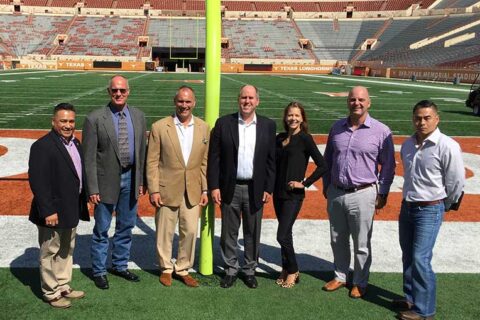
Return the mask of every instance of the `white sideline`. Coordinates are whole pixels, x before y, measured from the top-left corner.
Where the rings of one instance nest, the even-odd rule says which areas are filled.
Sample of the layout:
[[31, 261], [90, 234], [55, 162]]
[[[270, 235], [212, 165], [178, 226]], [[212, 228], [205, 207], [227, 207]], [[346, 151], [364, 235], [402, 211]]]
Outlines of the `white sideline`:
[[[480, 273], [480, 251], [478, 247], [480, 240], [480, 223], [452, 222], [445, 222], [442, 226], [436, 245], [432, 264], [436, 272], [451, 273]], [[0, 267], [38, 267], [38, 253], [37, 228], [24, 216], [0, 216], [0, 223], [2, 230], [0, 241]], [[332, 270], [332, 256], [329, 237], [328, 221], [322, 220], [298, 220], [294, 227], [294, 242], [301, 271], [317, 271]], [[372, 242], [373, 260], [371, 271], [376, 272], [402, 272], [401, 253], [398, 241], [398, 224], [394, 221], [375, 221]], [[155, 225], [152, 217], [142, 217], [135, 229], [129, 268], [158, 269], [154, 243]], [[277, 220], [267, 219], [263, 221], [259, 266], [258, 270], [265, 272], [280, 271], [280, 250], [275, 238], [277, 225]], [[94, 222], [81, 222], [77, 230], [77, 240], [74, 258], [75, 267], [90, 268], [90, 249], [91, 233]], [[219, 247], [220, 221], [216, 218], [215, 227], [214, 254], [214, 267], [221, 266]], [[243, 243], [241, 230], [239, 244]]]

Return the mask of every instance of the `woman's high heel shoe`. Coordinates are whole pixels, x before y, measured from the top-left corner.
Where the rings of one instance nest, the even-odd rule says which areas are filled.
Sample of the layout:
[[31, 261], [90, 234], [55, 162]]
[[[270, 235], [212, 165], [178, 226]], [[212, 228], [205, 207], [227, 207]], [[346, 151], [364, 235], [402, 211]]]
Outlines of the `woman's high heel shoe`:
[[282, 286], [282, 285], [285, 281], [288, 275], [287, 271], [286, 270], [282, 270], [281, 274], [280, 274], [278, 279], [276, 280], [276, 284], [280, 286]]
[[300, 279], [299, 272], [297, 271], [296, 273], [292, 274], [288, 274], [287, 278], [285, 280], [282, 284], [281, 286], [284, 288], [291, 288], [295, 286], [295, 284], [299, 283]]

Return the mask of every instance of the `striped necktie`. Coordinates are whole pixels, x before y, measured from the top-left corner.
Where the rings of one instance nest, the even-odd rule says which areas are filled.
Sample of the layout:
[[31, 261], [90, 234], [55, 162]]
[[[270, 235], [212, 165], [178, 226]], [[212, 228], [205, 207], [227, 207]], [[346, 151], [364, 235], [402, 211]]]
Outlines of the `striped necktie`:
[[127, 121], [126, 116], [124, 112], [120, 112], [119, 116], [118, 125], [118, 142], [120, 157], [120, 161], [123, 168], [129, 167], [130, 163], [130, 156], [129, 147], [128, 132]]

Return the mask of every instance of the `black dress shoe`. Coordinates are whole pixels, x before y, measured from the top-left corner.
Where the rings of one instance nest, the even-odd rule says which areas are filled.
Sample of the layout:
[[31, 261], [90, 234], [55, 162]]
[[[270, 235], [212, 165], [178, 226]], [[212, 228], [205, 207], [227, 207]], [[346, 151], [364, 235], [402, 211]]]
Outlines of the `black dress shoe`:
[[123, 278], [126, 280], [134, 282], [138, 282], [140, 281], [139, 277], [128, 270], [119, 271], [114, 269], [112, 269], [111, 272], [113, 274]]
[[258, 287], [258, 284], [255, 276], [253, 275], [246, 275], [244, 281], [245, 284], [250, 288], [254, 289]]
[[94, 276], [93, 279], [95, 284], [97, 288], [105, 290], [105, 289], [109, 289], [109, 285], [108, 280], [106, 275], [102, 275], [100, 276]]
[[221, 280], [220, 285], [223, 288], [229, 288], [233, 285], [237, 278], [236, 276], [228, 275], [227, 275]]

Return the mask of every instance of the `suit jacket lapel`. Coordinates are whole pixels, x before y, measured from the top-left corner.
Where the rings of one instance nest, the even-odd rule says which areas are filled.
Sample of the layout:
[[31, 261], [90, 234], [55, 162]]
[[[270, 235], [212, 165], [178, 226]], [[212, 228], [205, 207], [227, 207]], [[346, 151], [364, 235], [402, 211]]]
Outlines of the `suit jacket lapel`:
[[238, 118], [238, 113], [234, 113], [236, 114], [232, 114], [230, 129], [231, 131], [232, 139], [234, 143], [235, 149], [238, 150], [239, 141], [239, 137]]
[[66, 148], [60, 140], [60, 139], [52, 130], [50, 133], [50, 137], [53, 141], [55, 145], [59, 150], [60, 154], [61, 154], [76, 177], [79, 178], [74, 164], [72, 159]]
[[256, 139], [254, 155], [254, 161], [255, 159], [255, 155], [257, 155], [259, 151], [259, 148], [263, 147], [261, 146], [266, 147], [260, 143], [260, 142], [263, 137], [262, 132], [263, 126], [262, 128], [263, 123], [261, 120], [261, 119], [257, 114], [256, 133]]
[[[194, 129], [192, 147], [192, 148], [188, 163], [189, 161], [190, 163], [190, 159], [196, 159], [196, 157], [200, 157], [200, 150], [202, 146], [202, 145], [207, 138], [205, 135], [205, 129], [200, 123], [197, 119], [198, 118], [194, 117]], [[188, 164], [187, 162], [187, 166], [188, 168]]]
[[132, 123], [134, 131], [134, 157], [135, 157], [134, 161], [137, 162], [137, 155], [140, 149], [141, 140], [144, 133], [140, 131], [142, 126], [141, 127], [140, 119], [137, 114], [137, 110], [132, 107], [129, 107], [129, 111], [132, 121]]
[[177, 132], [176, 126], [173, 119], [173, 115], [170, 119], [169, 123], [167, 125], [167, 134], [169, 137], [172, 145], [177, 157], [181, 163], [183, 167], [187, 167], [184, 161], [183, 155]]
[[103, 124], [107, 134], [109, 138], [115, 153], [116, 154], [118, 159], [120, 159], [118, 143], [118, 140], [113, 121], [114, 121], [109, 106], [108, 108], [108, 104], [105, 108], [105, 113], [103, 117]]

